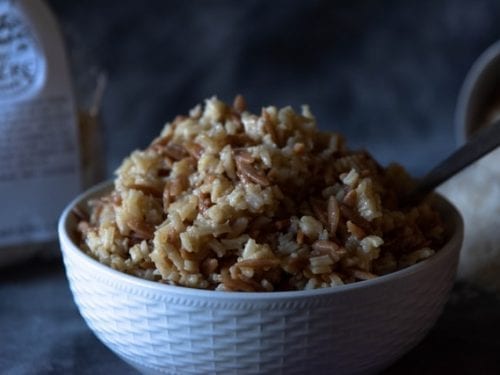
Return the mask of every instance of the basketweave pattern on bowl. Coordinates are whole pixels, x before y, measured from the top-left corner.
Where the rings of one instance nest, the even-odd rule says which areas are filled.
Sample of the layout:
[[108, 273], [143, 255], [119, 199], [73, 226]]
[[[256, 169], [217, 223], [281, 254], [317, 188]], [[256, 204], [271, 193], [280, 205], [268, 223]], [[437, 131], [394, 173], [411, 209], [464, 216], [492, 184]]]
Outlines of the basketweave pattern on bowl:
[[78, 203], [99, 195], [111, 187], [106, 182], [86, 192], [69, 204], [59, 222], [59, 236], [68, 279], [76, 303], [87, 324], [102, 342], [128, 363], [145, 373], [160, 374], [305, 374], [347, 374], [376, 373], [388, 366], [420, 341], [438, 318], [454, 280], [463, 233], [463, 223], [457, 210], [442, 198], [436, 202], [447, 218], [451, 239], [434, 257], [409, 268], [377, 279], [345, 286], [312, 291], [259, 293], [215, 292], [168, 286], [139, 279], [114, 270], [97, 262], [78, 249], [71, 236], [77, 223], [70, 209]]
[[[68, 278], [77, 303], [85, 320], [103, 342], [124, 359], [140, 368], [160, 373], [303, 373], [307, 371], [349, 373], [377, 368], [378, 363], [386, 362], [388, 356], [396, 359], [422, 338], [440, 313], [444, 300], [454, 277], [454, 265], [429, 267], [428, 277], [420, 283], [380, 284], [378, 292], [372, 289], [367, 293], [360, 289], [358, 293], [367, 295], [356, 297], [356, 305], [349, 301], [353, 296], [340, 294], [328, 297], [323, 296], [295, 300], [257, 301], [184, 298], [180, 295], [171, 295], [141, 288], [131, 283], [117, 282], [105, 275], [85, 272], [84, 266], [65, 255]], [[383, 309], [379, 309], [379, 296], [384, 296]], [[401, 301], [401, 294], [415, 297]], [[330, 335], [320, 334], [330, 330]]]

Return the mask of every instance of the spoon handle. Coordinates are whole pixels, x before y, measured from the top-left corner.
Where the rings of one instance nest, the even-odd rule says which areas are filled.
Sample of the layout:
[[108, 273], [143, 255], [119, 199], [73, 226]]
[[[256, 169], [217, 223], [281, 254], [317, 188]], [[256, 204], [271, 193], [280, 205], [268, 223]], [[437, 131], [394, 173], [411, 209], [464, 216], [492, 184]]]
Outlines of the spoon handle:
[[415, 203], [424, 197], [442, 183], [487, 153], [493, 150], [500, 145], [500, 119], [490, 125], [478, 131], [473, 138], [455, 151], [451, 155], [436, 166], [419, 181], [417, 187], [409, 194], [405, 200], [409, 203]]

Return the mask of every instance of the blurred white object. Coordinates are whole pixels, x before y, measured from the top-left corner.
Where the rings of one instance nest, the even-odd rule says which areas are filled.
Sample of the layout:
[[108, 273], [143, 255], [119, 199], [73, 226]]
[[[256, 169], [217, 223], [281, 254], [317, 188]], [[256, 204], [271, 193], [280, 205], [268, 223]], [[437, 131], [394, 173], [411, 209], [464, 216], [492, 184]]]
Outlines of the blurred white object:
[[112, 184], [100, 185], [79, 197], [68, 206], [59, 220], [59, 235], [69, 282], [75, 301], [88, 325], [102, 342], [128, 363], [145, 373], [172, 373], [195, 374], [203, 373], [284, 374], [331, 374], [376, 373], [390, 365], [419, 342], [433, 325], [441, 312], [454, 281], [463, 231], [460, 214], [442, 198], [437, 198], [437, 207], [443, 214], [450, 236], [449, 242], [432, 257], [406, 269], [374, 279], [337, 287], [303, 291], [246, 293], [203, 290], [172, 286], [145, 280], [116, 271], [98, 262], [84, 253], [76, 246], [71, 237], [76, 231], [76, 218], [71, 208], [112, 189]]
[[31, 255], [36, 249], [35, 243], [41, 244], [56, 239], [56, 229], [57, 217], [67, 201], [81, 190], [81, 178], [79, 144], [75, 103], [70, 80], [69, 69], [61, 36], [55, 19], [43, 2], [39, 0], [0, 0], [0, 203], [0, 265]]
[[[459, 278], [473, 283], [489, 290], [500, 292], [500, 149], [497, 148], [453, 178], [441, 186], [438, 190], [455, 204], [462, 214], [465, 223], [464, 242], [461, 254], [458, 274]], [[487, 126], [500, 116], [500, 42], [497, 42], [485, 51], [473, 65], [466, 78], [459, 94], [455, 118], [458, 139], [461, 144], [472, 135], [479, 127]]]
[[465, 224], [463, 248], [461, 252], [458, 278], [474, 283], [489, 290], [500, 291], [500, 150], [497, 149], [463, 171], [440, 187], [439, 191], [446, 196], [455, 204], [462, 214]]

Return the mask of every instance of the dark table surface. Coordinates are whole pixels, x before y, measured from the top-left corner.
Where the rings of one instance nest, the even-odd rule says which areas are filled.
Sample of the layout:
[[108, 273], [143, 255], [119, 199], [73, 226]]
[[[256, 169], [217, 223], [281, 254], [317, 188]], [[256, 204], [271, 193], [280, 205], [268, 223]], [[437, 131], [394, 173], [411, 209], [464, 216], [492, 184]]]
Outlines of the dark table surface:
[[[100, 342], [83, 321], [72, 299], [61, 259], [38, 259], [0, 271], [0, 374], [137, 374], [135, 370], [123, 362]], [[497, 352], [500, 347], [500, 298], [465, 284], [456, 284], [442, 315], [433, 329], [421, 343], [387, 370], [385, 374], [500, 374], [500, 357]]]

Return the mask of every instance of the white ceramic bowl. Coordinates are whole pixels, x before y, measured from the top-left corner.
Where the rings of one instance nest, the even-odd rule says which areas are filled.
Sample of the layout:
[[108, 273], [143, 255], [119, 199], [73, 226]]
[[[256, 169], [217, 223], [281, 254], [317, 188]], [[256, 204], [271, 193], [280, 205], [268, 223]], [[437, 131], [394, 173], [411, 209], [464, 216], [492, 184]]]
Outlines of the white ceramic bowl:
[[465, 143], [471, 136], [476, 131], [486, 123], [488, 113], [494, 108], [499, 106], [500, 84], [500, 40], [499, 40], [486, 49], [475, 61], [468, 72], [460, 89], [455, 110], [455, 121], [456, 137], [459, 144]]
[[70, 211], [74, 205], [100, 194], [110, 186], [106, 184], [94, 188], [80, 196], [67, 207], [59, 220], [59, 234], [67, 275], [75, 301], [85, 321], [103, 343], [128, 363], [145, 373], [222, 374], [234, 373], [257, 374], [289, 374], [322, 373], [333, 374], [374, 373], [388, 366], [419, 342], [433, 325], [441, 312], [454, 281], [463, 229], [461, 217], [454, 207], [441, 197], [436, 197], [437, 205], [443, 214], [450, 231], [450, 240], [435, 256], [414, 266], [376, 279], [333, 288], [304, 291], [248, 293], [207, 291], [166, 285], [144, 280], [113, 270], [89, 257], [78, 248], [72, 239], [76, 220]]

